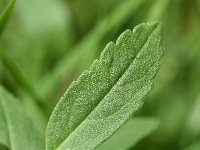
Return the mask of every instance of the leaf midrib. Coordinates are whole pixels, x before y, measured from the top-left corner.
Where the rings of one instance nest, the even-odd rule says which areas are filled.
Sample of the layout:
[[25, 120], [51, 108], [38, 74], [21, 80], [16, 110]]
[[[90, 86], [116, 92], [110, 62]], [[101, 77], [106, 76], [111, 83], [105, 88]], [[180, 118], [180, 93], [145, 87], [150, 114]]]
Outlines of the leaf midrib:
[[[110, 90], [108, 90], [108, 91], [102, 99], [104, 99], [113, 88], [114, 86], [115, 88], [115, 86], [127, 71], [130, 66], [134, 61], [139, 53], [140, 53], [144, 46], [147, 42], [149, 39], [151, 35], [155, 30], [155, 29], [158, 25], [156, 24], [153, 28], [151, 33], [150, 33], [148, 37], [142, 45], [140, 49], [136, 55], [134, 59], [133, 57], [133, 61], [130, 61], [132, 62], [128, 65], [127, 66], [124, 70], [122, 74], [119, 76], [117, 81], [111, 86]], [[65, 141], [69, 140], [70, 139], [70, 135], [71, 137], [75, 132], [83, 123], [86, 119], [85, 118], [87, 118], [97, 107], [101, 102], [100, 100], [99, 102], [89, 114], [82, 120], [84, 121], [81, 121], [79, 125], [68, 135], [66, 137], [57, 147], [56, 150], [60, 150], [60, 149]]]

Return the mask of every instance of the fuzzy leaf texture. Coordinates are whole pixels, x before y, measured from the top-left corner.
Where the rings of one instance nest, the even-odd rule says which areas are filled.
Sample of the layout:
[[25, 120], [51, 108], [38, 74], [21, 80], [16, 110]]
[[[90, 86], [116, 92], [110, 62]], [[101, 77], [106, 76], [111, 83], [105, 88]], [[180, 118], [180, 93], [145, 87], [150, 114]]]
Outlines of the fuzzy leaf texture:
[[9, 17], [13, 9], [14, 3], [15, 5], [15, 0], [11, 0], [7, 7], [6, 9], [5, 7], [5, 9], [0, 16], [0, 36], [5, 26], [5, 24], [6, 24]]
[[127, 30], [117, 39], [116, 44], [112, 42], [108, 43], [101, 55], [99, 60], [95, 60], [89, 70], [87, 70], [74, 82], [71, 85], [64, 95], [60, 100], [50, 116], [46, 131], [46, 150], [92, 150], [99, 146], [118, 130], [121, 126], [125, 124], [131, 117], [143, 104], [142, 99], [147, 93], [151, 91], [153, 84], [152, 80], [155, 76], [159, 69], [159, 61], [163, 52], [161, 47], [162, 43], [162, 28], [160, 24], [156, 23], [144, 23], [135, 27], [133, 31]]
[[37, 130], [33, 127], [33, 125], [31, 121], [26, 115], [25, 111], [24, 111], [22, 106], [18, 100], [11, 95], [4, 89], [0, 86], [0, 148], [2, 149], [7, 147], [11, 150], [42, 150], [43, 148], [42, 144], [40, 141]]

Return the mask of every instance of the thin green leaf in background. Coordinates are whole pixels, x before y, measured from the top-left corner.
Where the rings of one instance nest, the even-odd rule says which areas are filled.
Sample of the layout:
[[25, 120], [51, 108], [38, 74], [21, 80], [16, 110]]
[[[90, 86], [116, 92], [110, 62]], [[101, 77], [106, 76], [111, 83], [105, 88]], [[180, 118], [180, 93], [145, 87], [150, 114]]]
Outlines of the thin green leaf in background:
[[23, 89], [32, 96], [34, 100], [35, 100], [39, 107], [44, 107], [43, 103], [42, 102], [40, 97], [37, 92], [33, 86], [29, 81], [21, 70], [17, 65], [8, 55], [0, 46], [0, 56], [1, 60], [4, 65], [9, 71], [9, 72], [13, 77], [16, 81], [22, 88]]
[[99, 147], [98, 146], [97, 150], [125, 150], [129, 148], [134, 146], [138, 141], [152, 133], [154, 131], [155, 131], [158, 126], [158, 121], [157, 119], [149, 118], [142, 118], [136, 117], [128, 122], [121, 128], [109, 139], [105, 142]]
[[94, 149], [116, 132], [122, 125], [126, 123], [137, 110], [141, 107], [143, 103], [141, 99], [148, 93], [150, 92], [153, 86], [153, 79], [159, 69], [159, 61], [162, 55], [162, 26], [156, 23], [144, 23], [135, 27], [133, 31], [129, 30], [125, 31], [118, 39], [116, 43], [110, 42], [103, 51], [99, 60], [95, 60], [91, 67], [82, 74], [77, 81], [72, 83], [72, 84], [58, 103], [53, 112], [48, 123], [46, 131], [46, 146], [47, 150], [53, 150], [80, 149], [84, 150]]
[[[37, 121], [36, 119], [33, 121], [37, 122], [33, 125], [37, 125], [38, 129], [44, 128], [45, 124], [40, 124], [38, 120], [39, 120], [39, 118], [43, 118], [43, 122], [45, 122], [43, 110], [41, 108], [43, 105], [40, 100], [40, 98], [36, 92], [32, 85], [21, 70], [14, 61], [15, 60], [12, 60], [10, 56], [8, 56], [7, 52], [5, 52], [3, 48], [0, 45], [0, 56], [2, 64], [0, 64], [0, 67], [5, 67], [16, 81], [22, 88], [24, 90], [31, 96], [32, 96], [33, 100], [31, 108], [35, 107], [37, 109], [37, 113], [41, 115], [38, 117], [35, 114], [31, 116], [32, 118], [37, 117]], [[0, 17], [0, 31], [2, 32], [7, 21], [12, 11], [13, 7], [15, 3], [15, 0], [14, 0], [10, 2], [7, 7], [3, 12]], [[28, 114], [34, 113], [32, 108], [31, 113], [30, 112], [30, 106], [29, 109]], [[29, 99], [26, 99], [25, 104], [30, 103], [28, 100]], [[3, 149], [3, 144], [1, 148], [0, 146], [0, 149]], [[6, 129], [2, 127], [1, 129], [3, 130]], [[38, 123], [40, 126], [41, 127], [38, 127]], [[45, 135], [43, 134], [39, 133], [42, 135]], [[4, 137], [4, 135], [0, 137]], [[20, 104], [23, 105], [23, 103]], [[26, 108], [28, 108], [27, 105]], [[7, 145], [7, 146], [11, 147], [8, 145]], [[2, 96], [1, 99], [3, 98]], [[19, 106], [22, 107], [24, 106]], [[18, 117], [20, 117], [19, 115]], [[1, 143], [1, 139], [0, 141]], [[44, 130], [43, 131], [44, 133]], [[20, 146], [20, 143], [19, 144]]]
[[[0, 45], [0, 56], [1, 60], [4, 65], [8, 70], [13, 77], [21, 87], [31, 95], [38, 105], [38, 106], [42, 107], [44, 106], [41, 101], [41, 98], [33, 86], [29, 81], [21, 70], [17, 65], [2, 48]], [[12, 0], [8, 5], [7, 7], [1, 15], [0, 18], [0, 35], [3, 30], [5, 25], [6, 24], [11, 13], [14, 5], [15, 4], [15, 0]]]
[[5, 26], [5, 24], [6, 24], [9, 17], [12, 11], [13, 7], [15, 3], [15, 0], [11, 0], [7, 7], [0, 16], [0, 36]]
[[26, 116], [26, 114], [23, 108], [18, 100], [10, 94], [2, 87], [0, 87], [0, 138], [0, 144], [2, 144], [12, 150], [43, 150], [44, 148], [43, 144], [41, 143], [40, 138], [37, 133], [37, 131], [33, 126], [32, 122]]

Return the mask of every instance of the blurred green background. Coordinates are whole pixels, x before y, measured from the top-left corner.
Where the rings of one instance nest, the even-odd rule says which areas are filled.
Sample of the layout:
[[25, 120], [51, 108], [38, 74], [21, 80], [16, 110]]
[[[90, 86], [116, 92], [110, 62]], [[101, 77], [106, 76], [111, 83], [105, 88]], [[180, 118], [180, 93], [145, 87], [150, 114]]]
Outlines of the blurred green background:
[[[98, 58], [105, 45], [110, 41], [115, 41], [122, 32], [127, 29], [132, 29], [141, 22], [158, 21], [162, 23], [164, 30], [164, 49], [165, 53], [162, 62], [161, 68], [155, 81], [155, 88], [145, 99], [144, 106], [136, 116], [159, 118], [160, 122], [158, 129], [152, 134], [141, 141], [132, 149], [159, 150], [173, 150], [182, 149], [200, 140], [200, 52], [200, 0], [92, 0], [17, 0], [11, 17], [0, 39], [0, 49], [2, 52], [0, 64], [0, 83], [15, 95], [21, 99], [29, 115], [33, 120], [38, 129], [43, 132], [50, 114], [55, 105], [72, 81], [76, 79], [81, 72], [89, 67], [95, 58]], [[0, 0], [0, 14], [9, 2], [5, 0]]]

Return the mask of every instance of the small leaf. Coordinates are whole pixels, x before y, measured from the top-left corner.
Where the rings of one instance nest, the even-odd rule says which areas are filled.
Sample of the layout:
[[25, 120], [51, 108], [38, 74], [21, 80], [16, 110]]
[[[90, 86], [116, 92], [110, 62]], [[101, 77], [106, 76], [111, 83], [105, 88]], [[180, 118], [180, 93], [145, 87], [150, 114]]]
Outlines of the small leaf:
[[12, 150], [42, 150], [43, 148], [42, 144], [40, 143], [40, 139], [37, 134], [37, 132], [34, 128], [31, 121], [26, 117], [25, 112], [22, 107], [18, 100], [11, 95], [1, 87], [0, 88], [0, 144], [2, 148], [6, 146], [7, 147]]
[[155, 130], [158, 126], [158, 120], [150, 118], [134, 118], [127, 123], [121, 128], [108, 140], [99, 147], [98, 146], [97, 150], [125, 150], [129, 148], [134, 146], [138, 141], [147, 136]]
[[0, 36], [8, 19], [12, 11], [13, 7], [15, 3], [15, 0], [14, 0], [10, 1], [10, 2], [7, 7], [0, 16]]
[[90, 69], [85, 71], [69, 88], [56, 106], [49, 120], [46, 131], [46, 146], [47, 150], [73, 150], [77, 149], [86, 150], [94, 149], [106, 140], [124, 124], [128, 121], [135, 112], [141, 107], [143, 103], [141, 99], [149, 92], [151, 91], [153, 84], [152, 80], [156, 74], [159, 68], [159, 61], [163, 53], [161, 48], [162, 40], [162, 27], [156, 23], [144, 23], [137, 26], [133, 31], [129, 30], [125, 31], [118, 39], [116, 43], [110, 42], [106, 47], [102, 53], [99, 60], [95, 60]]

